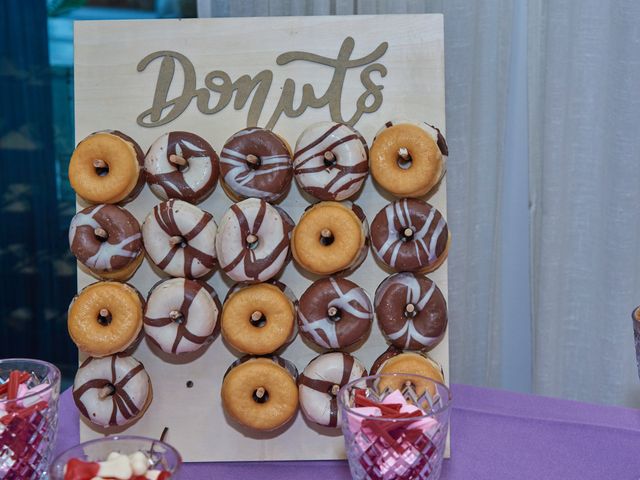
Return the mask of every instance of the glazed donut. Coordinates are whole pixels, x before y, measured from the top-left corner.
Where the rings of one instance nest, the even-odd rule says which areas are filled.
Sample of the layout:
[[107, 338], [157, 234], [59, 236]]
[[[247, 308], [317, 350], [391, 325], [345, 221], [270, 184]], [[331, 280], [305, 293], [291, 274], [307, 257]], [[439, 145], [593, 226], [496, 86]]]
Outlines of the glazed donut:
[[251, 197], [260, 199], [270, 202], [274, 202], [282, 198], [288, 192], [293, 175], [293, 171], [290, 148], [284, 139], [269, 130], [255, 127], [250, 127], [236, 133], [227, 140], [221, 153], [220, 162], [221, 181], [226, 193], [235, 201]]
[[297, 410], [298, 404], [298, 391], [296, 385], [297, 370], [291, 363], [278, 357], [244, 357], [233, 363], [224, 376], [221, 393], [223, 405], [226, 412], [239, 423], [252, 429], [264, 431], [273, 430], [283, 425], [293, 418]]
[[329, 349], [340, 349], [348, 347], [358, 342], [367, 336], [371, 329], [373, 318], [373, 308], [366, 291], [348, 279], [336, 277], [330, 277], [315, 281], [304, 293], [301, 297], [298, 312], [298, 325], [301, 335], [308, 340], [322, 348]]
[[194, 352], [213, 340], [222, 307], [216, 293], [211, 287], [198, 281], [181, 278], [173, 278], [161, 282], [152, 289], [147, 300], [144, 316], [144, 329], [146, 337], [155, 345], [163, 351], [172, 354], [180, 354]]
[[130, 285], [113, 281], [106, 281], [92, 284], [86, 287], [74, 297], [70, 305], [68, 313], [68, 330], [72, 339], [80, 350], [94, 357], [102, 357], [124, 351], [136, 341], [142, 328], [143, 308], [143, 302], [142, 298], [136, 289]]
[[102, 358], [89, 357], [80, 366], [76, 374], [73, 387], [73, 399], [80, 413], [89, 421], [102, 427], [124, 426], [133, 422], [143, 415], [152, 399], [152, 393], [150, 379], [143, 365], [133, 357], [125, 354], [117, 354]]
[[202, 277], [211, 271], [215, 264], [216, 254], [214, 245], [217, 227], [212, 215], [195, 206], [180, 200], [172, 199], [155, 206], [142, 225], [143, 240], [147, 253], [154, 264], [168, 274], [175, 277], [196, 278]]
[[348, 199], [358, 193], [362, 187], [369, 171], [368, 158], [368, 148], [366, 142], [360, 133], [348, 125], [330, 122], [321, 122], [310, 126], [301, 134], [297, 141], [293, 161], [295, 178], [300, 187], [311, 195], [321, 200], [332, 200], [339, 201]]
[[91, 273], [101, 278], [125, 281], [133, 275], [143, 260], [143, 247], [139, 223], [133, 215], [126, 210], [115, 205], [101, 204], [83, 209], [72, 218], [69, 231], [69, 243], [71, 251], [80, 263], [89, 269]]
[[340, 388], [352, 381], [367, 375], [364, 365], [356, 358], [348, 353], [338, 352], [329, 352], [318, 356], [309, 363], [298, 379], [300, 406], [305, 417], [310, 421], [317, 424], [330, 427], [341, 427], [341, 417], [337, 403], [337, 394]]
[[427, 272], [433, 271], [441, 265], [447, 257], [450, 237], [446, 221], [441, 213], [434, 207], [424, 201], [413, 199], [403, 199], [391, 203], [378, 212], [372, 223], [371, 230], [371, 239], [372, 249], [376, 257], [389, 268], [396, 271]]
[[186, 201], [193, 204], [198, 204], [213, 192], [217, 183], [219, 172], [219, 162], [217, 154], [208, 142], [197, 135], [188, 132], [174, 131], [161, 136], [150, 147], [145, 157], [145, 168], [147, 175], [147, 182], [154, 194], [163, 200], [174, 198]]
[[407, 350], [419, 350], [430, 351], [439, 344], [444, 336], [447, 325], [447, 308], [446, 301], [441, 291], [433, 281], [421, 275], [408, 272], [393, 274], [383, 281], [376, 290], [374, 302], [376, 315], [380, 329], [389, 342], [396, 347]]
[[250, 198], [231, 206], [221, 219], [215, 244], [219, 263], [221, 268], [229, 277], [238, 282], [263, 282], [277, 275], [285, 265], [288, 259], [291, 232], [292, 226], [289, 219], [281, 214], [279, 210], [261, 199]]
[[295, 325], [295, 304], [284, 290], [275, 285], [267, 283], [245, 285], [241, 288], [235, 287], [224, 303], [221, 321], [221, 329], [223, 337], [232, 347], [241, 352], [254, 355], [261, 355], [270, 354], [292, 341], [296, 334]]
[[[371, 375], [382, 374], [388, 374], [392, 373], [418, 375], [429, 378], [441, 383], [445, 383], [444, 374], [441, 366], [425, 353], [419, 352], [404, 352], [391, 346], [387, 351], [382, 354], [374, 363], [371, 370]], [[391, 391], [396, 390], [402, 390], [408, 381], [413, 384], [415, 382], [415, 378], [408, 379], [401, 376], [388, 376], [381, 378], [379, 385], [381, 391], [389, 388]], [[433, 384], [424, 382], [427, 385], [413, 385], [418, 395], [422, 395], [426, 388], [432, 396], [436, 393]]]
[[349, 202], [319, 202], [306, 209], [293, 231], [291, 242], [293, 256], [299, 265], [311, 272], [319, 275], [344, 274], [354, 270], [366, 259], [369, 230], [367, 221], [362, 210], [356, 205]]
[[378, 132], [371, 147], [370, 160], [371, 173], [376, 182], [384, 189], [396, 196], [403, 197], [419, 197], [428, 193], [441, 180], [446, 170], [446, 157], [448, 149], [444, 138], [438, 129], [423, 122], [415, 123], [404, 121], [398, 122], [389, 122]]
[[85, 200], [93, 204], [104, 203], [111, 204], [131, 201], [137, 196], [143, 187], [145, 182], [144, 165], [144, 155], [138, 144], [131, 138], [119, 131], [102, 131], [90, 135], [79, 143], [73, 153], [69, 165], [68, 175], [72, 187], [77, 194]]

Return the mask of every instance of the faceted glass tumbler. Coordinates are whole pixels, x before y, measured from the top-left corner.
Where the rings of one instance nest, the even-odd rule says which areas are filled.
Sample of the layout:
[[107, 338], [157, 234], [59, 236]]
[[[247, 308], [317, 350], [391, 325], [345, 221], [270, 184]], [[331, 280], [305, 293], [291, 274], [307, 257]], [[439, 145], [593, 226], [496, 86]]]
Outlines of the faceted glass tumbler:
[[[43, 384], [47, 385], [35, 393], [25, 395], [12, 400], [0, 399], [0, 451], [0, 479], [11, 480], [47, 479], [47, 471], [52, 455], [56, 437], [58, 414], [58, 404], [61, 374], [57, 367], [47, 362], [28, 359], [0, 359], [0, 378], [3, 383], [7, 382], [12, 371], [28, 372], [32, 377], [24, 384], [30, 388]], [[37, 405], [46, 398], [46, 406], [41, 408]]]
[[[440, 476], [449, 424], [451, 399], [450, 390], [443, 384], [422, 376], [405, 374], [381, 374], [358, 379], [344, 386], [337, 394], [347, 455], [352, 477], [356, 480], [393, 480], [398, 479], [437, 480]], [[422, 410], [424, 415], [411, 418], [389, 418], [367, 415], [356, 407], [356, 394], [363, 395], [372, 402], [380, 403], [389, 395], [399, 389], [407, 403]], [[389, 384], [400, 385], [401, 389], [384, 387]]]
[[64, 468], [69, 460], [74, 459], [90, 462], [105, 461], [111, 452], [128, 455], [138, 452], [143, 452], [150, 460], [150, 469], [169, 471], [171, 480], [178, 479], [179, 471], [182, 461], [180, 454], [171, 446], [161, 441], [150, 438], [135, 436], [121, 435], [123, 436], [112, 436], [86, 442], [73, 447], [59, 455], [52, 463], [49, 470], [50, 480], [64, 480]]

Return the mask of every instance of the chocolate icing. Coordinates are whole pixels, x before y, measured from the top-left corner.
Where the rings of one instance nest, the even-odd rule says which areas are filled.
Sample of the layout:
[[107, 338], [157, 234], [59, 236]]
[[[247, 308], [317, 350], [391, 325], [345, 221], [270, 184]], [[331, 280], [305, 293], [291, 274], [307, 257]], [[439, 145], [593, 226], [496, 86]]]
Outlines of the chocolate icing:
[[[397, 271], [421, 271], [437, 263], [446, 251], [449, 233], [446, 221], [442, 215], [437, 209], [426, 202], [414, 199], [402, 199], [389, 204], [378, 212], [371, 225], [371, 239], [373, 252], [384, 264]], [[406, 237], [404, 231], [411, 228], [412, 233], [410, 237]]]
[[[376, 291], [374, 304], [379, 326], [382, 332], [390, 343], [395, 347], [408, 350], [420, 350], [429, 351], [439, 344], [443, 337], [447, 326], [447, 307], [444, 297], [439, 289], [433, 281], [421, 275], [407, 272], [403, 272], [389, 277], [382, 282]], [[407, 311], [407, 305], [413, 305], [412, 313]]]
[[[190, 158], [206, 158], [211, 165], [211, 176], [195, 191], [185, 180], [184, 172], [174, 166], [172, 172], [153, 174], [147, 170], [147, 181], [153, 189], [153, 185], [158, 185], [164, 192], [166, 198], [177, 198], [195, 204], [202, 202], [215, 188], [219, 173], [219, 157], [209, 143], [199, 136], [189, 132], [175, 131], [168, 134], [166, 149], [162, 160], [168, 162], [172, 155], [177, 155], [185, 159], [188, 166]], [[146, 155], [151, 153], [154, 146], [153, 144]], [[162, 137], [157, 141], [162, 141]]]
[[[272, 202], [277, 200], [286, 194], [290, 186], [293, 175], [293, 169], [290, 151], [281, 138], [271, 131], [262, 128], [252, 127], [236, 133], [224, 145], [220, 158], [220, 172], [224, 183], [237, 197], [244, 198], [253, 197]], [[253, 155], [257, 157], [257, 163], [247, 162], [247, 155]]]
[[[329, 349], [344, 348], [356, 343], [366, 336], [371, 328], [373, 320], [373, 309], [370, 301], [365, 291], [352, 281], [337, 277], [331, 277], [318, 280], [311, 285], [301, 297], [298, 312], [298, 323], [300, 334], [310, 341], [323, 348]], [[331, 315], [333, 307], [338, 311]]]
[[[115, 205], [108, 205], [100, 204], [83, 209], [75, 215], [71, 222], [69, 233], [70, 248], [72, 252], [80, 262], [96, 273], [107, 273], [123, 269], [132, 264], [142, 252], [143, 247], [140, 230], [140, 225], [133, 215], [126, 210]], [[95, 234], [95, 229], [102, 229], [107, 233], [107, 238], [103, 240]]]

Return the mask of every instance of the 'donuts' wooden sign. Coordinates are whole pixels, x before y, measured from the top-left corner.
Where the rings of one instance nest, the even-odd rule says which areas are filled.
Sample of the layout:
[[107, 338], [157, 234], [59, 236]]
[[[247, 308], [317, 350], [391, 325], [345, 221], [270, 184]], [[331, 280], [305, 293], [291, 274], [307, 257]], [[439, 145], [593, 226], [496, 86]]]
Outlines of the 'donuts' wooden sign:
[[[354, 126], [370, 142], [386, 121], [401, 118], [427, 121], [445, 131], [443, 24], [441, 15], [388, 15], [382, 16], [306, 17], [94, 22], [75, 23], [75, 104], [77, 141], [98, 130], [117, 129], [133, 137], [145, 151], [158, 136], [171, 131], [187, 131], [202, 136], [219, 152], [229, 136], [248, 125], [271, 128], [293, 146], [302, 131], [314, 122], [334, 120]], [[310, 426], [300, 414], [287, 428], [261, 435], [235, 427], [222, 410], [220, 390], [223, 374], [236, 358], [220, 337], [197, 358], [179, 359], [158, 356], [143, 340], [133, 355], [145, 365], [153, 384], [153, 401], [147, 413], [125, 433], [157, 437], [168, 426], [168, 441], [177, 447], [186, 461], [332, 459], [345, 458], [341, 431]], [[388, 275], [371, 256], [348, 277], [366, 290], [372, 298], [377, 287]], [[391, 200], [369, 180], [356, 200], [370, 220]], [[376, 324], [366, 342], [352, 353], [368, 368], [387, 346]], [[302, 370], [317, 353], [298, 337], [281, 355]], [[290, 263], [281, 278], [299, 298], [315, 278]], [[280, 205], [296, 222], [312, 200], [294, 186]], [[232, 203], [219, 185], [213, 195], [198, 205], [219, 220]], [[130, 282], [145, 296], [160, 278], [146, 260]], [[160, 200], [147, 188], [127, 208], [140, 222]], [[208, 281], [223, 300], [232, 282], [217, 270]], [[446, 216], [446, 181], [428, 200]], [[448, 339], [430, 353], [443, 366], [448, 379]], [[430, 275], [447, 297], [447, 263]], [[104, 435], [83, 422], [80, 433], [82, 441]], [[78, 288], [96, 281], [79, 269]]]

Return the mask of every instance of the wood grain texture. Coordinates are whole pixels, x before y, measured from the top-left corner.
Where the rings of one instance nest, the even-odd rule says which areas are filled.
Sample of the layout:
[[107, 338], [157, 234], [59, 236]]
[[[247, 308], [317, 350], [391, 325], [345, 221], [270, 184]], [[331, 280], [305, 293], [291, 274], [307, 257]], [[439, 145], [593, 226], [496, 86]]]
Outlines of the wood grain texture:
[[[274, 61], [279, 54], [296, 49], [334, 58], [345, 36], [355, 38], [354, 58], [364, 56], [385, 40], [390, 47], [381, 60], [389, 74], [378, 82], [384, 85], [382, 106], [377, 112], [364, 115], [355, 126], [369, 142], [386, 120], [401, 118], [427, 120], [445, 131], [443, 33], [441, 15], [382, 16], [304, 17], [98, 22], [75, 23], [75, 86], [76, 142], [99, 129], [119, 129], [136, 139], [145, 151], [158, 136], [173, 129], [191, 131], [207, 139], [219, 153], [227, 137], [245, 126], [248, 106], [238, 111], [229, 106], [215, 115], [202, 115], [193, 103], [174, 121], [158, 128], [143, 128], [136, 123], [136, 117], [151, 105], [158, 67], [152, 64], [141, 74], [135, 69], [140, 59], [157, 50], [175, 50], [187, 56], [195, 66], [198, 87], [203, 86], [205, 74], [213, 70], [225, 70], [233, 80], [244, 74], [254, 75], [265, 68], [274, 71], [273, 86], [263, 111], [272, 112], [279, 98], [280, 87], [288, 77], [295, 80], [298, 92], [304, 83], [310, 83], [319, 94], [325, 91], [332, 74], [332, 68], [297, 61], [281, 67]], [[299, 413], [294, 423], [278, 435], [258, 435], [232, 427], [221, 409], [220, 390], [222, 375], [235, 358], [219, 337], [200, 359], [184, 364], [169, 364], [157, 358], [143, 342], [134, 354], [146, 366], [154, 386], [154, 399], [146, 415], [126, 433], [158, 437], [165, 426], [169, 427], [168, 441], [177, 447], [187, 461], [278, 460], [344, 458], [343, 440], [339, 432], [329, 434], [310, 427]], [[309, 109], [297, 119], [281, 117], [274, 130], [294, 145], [299, 134], [313, 122], [330, 120], [327, 108]], [[373, 295], [377, 286], [387, 275], [369, 254], [364, 264], [349, 277]], [[370, 178], [357, 201], [370, 219], [392, 198], [382, 196]], [[345, 116], [349, 117], [362, 90], [358, 68], [347, 73], [342, 99]], [[368, 368], [386, 346], [376, 324], [368, 340], [355, 354]], [[316, 354], [298, 338], [282, 355], [302, 370]], [[294, 184], [282, 206], [296, 222], [309, 203]], [[139, 198], [126, 207], [141, 221], [159, 200], [146, 186]], [[290, 264], [281, 278], [300, 296], [313, 279]], [[200, 207], [212, 213], [217, 221], [232, 202], [219, 187]], [[131, 281], [145, 296], [158, 279], [146, 260]], [[209, 281], [222, 299], [231, 283], [217, 270]], [[448, 379], [448, 337], [432, 353], [444, 367]], [[446, 215], [446, 181], [429, 200]], [[430, 275], [447, 296], [447, 263]], [[83, 441], [101, 435], [82, 423], [80, 436]], [[78, 270], [79, 289], [95, 280]], [[195, 386], [186, 389], [189, 379]], [[264, 123], [268, 113], [260, 118]]]

